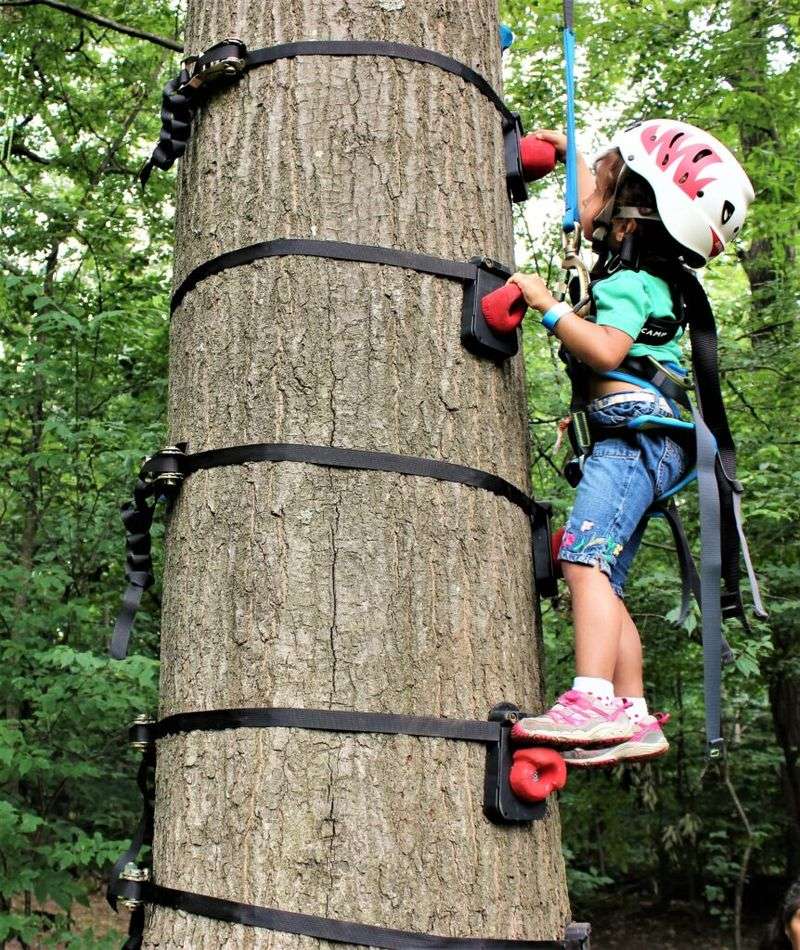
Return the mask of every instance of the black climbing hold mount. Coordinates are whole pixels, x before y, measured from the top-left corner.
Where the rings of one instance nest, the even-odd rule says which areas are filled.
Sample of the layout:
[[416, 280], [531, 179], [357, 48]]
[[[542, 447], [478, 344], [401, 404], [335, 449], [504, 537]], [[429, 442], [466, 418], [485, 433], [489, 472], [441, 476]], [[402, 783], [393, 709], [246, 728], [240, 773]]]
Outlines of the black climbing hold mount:
[[487, 746], [487, 756], [484, 789], [484, 812], [489, 819], [497, 823], [529, 822], [545, 817], [546, 802], [531, 803], [523, 801], [514, 794], [509, 783], [509, 775], [512, 763], [511, 729], [518, 720], [526, 715], [516, 705], [509, 703], [501, 703], [491, 708], [488, 721], [498, 723], [499, 729], [497, 741]]

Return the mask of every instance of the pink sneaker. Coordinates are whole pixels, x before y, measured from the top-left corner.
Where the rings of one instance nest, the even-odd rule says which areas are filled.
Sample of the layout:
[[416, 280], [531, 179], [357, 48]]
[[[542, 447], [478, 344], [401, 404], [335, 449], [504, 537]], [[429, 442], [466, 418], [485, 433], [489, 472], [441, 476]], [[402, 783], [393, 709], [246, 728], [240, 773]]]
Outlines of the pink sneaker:
[[632, 738], [635, 729], [624, 711], [630, 704], [622, 698], [615, 698], [609, 705], [598, 701], [590, 694], [575, 690], [569, 690], [560, 696], [552, 708], [541, 716], [524, 718], [513, 726], [512, 737], [519, 742], [544, 744], [569, 748], [614, 745]]
[[662, 756], [668, 751], [669, 745], [661, 728], [670, 719], [669, 714], [655, 713], [654, 715], [635, 723], [636, 729], [632, 737], [627, 741], [609, 748], [599, 749], [591, 749], [577, 748], [564, 752], [563, 757], [569, 766], [584, 769], [592, 768], [611, 767], [623, 761], [632, 762], [639, 762]]

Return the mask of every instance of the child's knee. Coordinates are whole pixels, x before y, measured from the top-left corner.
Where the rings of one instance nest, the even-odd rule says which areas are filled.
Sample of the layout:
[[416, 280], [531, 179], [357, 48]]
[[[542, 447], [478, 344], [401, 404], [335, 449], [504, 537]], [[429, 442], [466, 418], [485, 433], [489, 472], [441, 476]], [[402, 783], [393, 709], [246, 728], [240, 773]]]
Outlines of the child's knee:
[[608, 578], [601, 568], [599, 563], [585, 563], [562, 560], [561, 563], [562, 575], [570, 590], [583, 584], [596, 583], [598, 576], [604, 578], [608, 582]]

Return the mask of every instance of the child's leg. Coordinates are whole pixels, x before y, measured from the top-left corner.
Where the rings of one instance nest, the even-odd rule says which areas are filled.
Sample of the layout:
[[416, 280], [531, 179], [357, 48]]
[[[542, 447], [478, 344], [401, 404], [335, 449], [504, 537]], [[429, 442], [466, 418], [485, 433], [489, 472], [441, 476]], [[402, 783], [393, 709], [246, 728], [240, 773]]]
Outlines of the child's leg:
[[624, 603], [619, 601], [622, 614], [621, 630], [617, 658], [613, 673], [614, 694], [619, 697], [634, 698], [643, 697], [644, 692], [643, 681], [643, 657], [641, 641], [638, 630]]
[[[621, 586], [614, 578], [617, 563], [629, 560], [637, 543], [637, 530], [654, 497], [653, 482], [636, 445], [625, 439], [608, 439], [597, 445], [585, 465], [559, 553], [563, 573], [573, 595], [577, 675], [572, 689], [563, 694], [552, 708], [541, 716], [525, 718], [514, 727], [516, 738], [573, 747], [624, 742], [633, 735], [633, 725], [624, 712], [625, 700], [614, 697], [613, 680], [621, 645], [625, 613], [621, 597]], [[630, 556], [626, 557], [625, 547], [632, 541]], [[626, 635], [626, 648], [631, 646], [629, 630]]]
[[609, 579], [596, 565], [562, 562], [563, 576], [570, 589], [575, 633], [575, 655], [577, 676], [602, 678], [610, 683], [613, 679], [618, 659], [623, 622], [623, 604], [612, 589]]

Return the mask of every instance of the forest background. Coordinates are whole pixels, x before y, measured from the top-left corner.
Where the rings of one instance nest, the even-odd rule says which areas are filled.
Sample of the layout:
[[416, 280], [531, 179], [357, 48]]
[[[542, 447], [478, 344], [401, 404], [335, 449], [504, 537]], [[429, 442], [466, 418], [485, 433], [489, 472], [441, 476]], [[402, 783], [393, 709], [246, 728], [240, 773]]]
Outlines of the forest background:
[[[0, 2], [0, 672], [0, 946], [112, 947], [120, 942], [101, 915], [83, 910], [136, 822], [135, 760], [122, 741], [129, 720], [156, 705], [159, 589], [148, 592], [137, 620], [136, 653], [123, 663], [109, 662], [105, 649], [122, 588], [122, 533], [117, 514], [141, 457], [164, 443], [173, 174], [156, 173], [143, 194], [133, 180], [157, 136], [160, 88], [176, 70], [178, 55], [158, 43], [48, 7], [42, 0]], [[671, 754], [656, 764], [573, 778], [561, 798], [564, 845], [575, 919], [605, 919], [622, 943], [596, 943], [625, 947], [624, 923], [651, 935], [642, 946], [671, 946], [663, 921], [688, 913], [719, 946], [740, 946], [800, 868], [800, 579], [798, 563], [798, 306], [798, 4], [787, 0], [582, 0], [578, 4], [580, 144], [591, 149], [628, 118], [670, 115], [707, 128], [739, 153], [758, 194], [742, 239], [703, 276], [720, 322], [723, 386], [738, 443], [750, 541], [770, 610], [769, 621], [730, 631], [737, 659], [725, 672], [725, 729], [731, 751], [721, 775], [703, 765], [701, 658], [696, 618], [676, 627], [677, 570], [666, 530], [652, 526], [628, 599], [647, 643], [647, 690], [653, 706], [671, 711]], [[506, 57], [506, 95], [521, 111], [527, 128], [563, 126], [560, 2], [505, 0], [500, 14], [518, 38]], [[536, 496], [554, 500], [557, 516], [567, 511], [571, 497], [551, 449], [568, 394], [554, 345], [532, 320], [524, 334]], [[538, 185], [518, 218], [518, 265], [557, 278], [561, 172]], [[179, 42], [182, 11], [164, 0], [94, 0], [91, 13]], [[543, 605], [550, 692], [568, 678], [571, 656], [567, 604]], [[695, 524], [696, 497], [690, 490], [679, 501], [689, 525]]]

